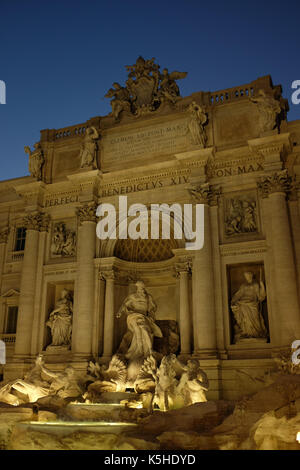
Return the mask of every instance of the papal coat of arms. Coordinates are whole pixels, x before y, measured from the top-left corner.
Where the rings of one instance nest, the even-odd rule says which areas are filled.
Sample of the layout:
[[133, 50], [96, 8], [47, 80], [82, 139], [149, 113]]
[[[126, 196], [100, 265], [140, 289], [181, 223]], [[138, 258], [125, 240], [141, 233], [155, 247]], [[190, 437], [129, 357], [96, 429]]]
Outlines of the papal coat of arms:
[[174, 105], [181, 98], [178, 86], [175, 81], [186, 77], [187, 73], [175, 71], [171, 73], [165, 68], [161, 74], [159, 65], [154, 63], [154, 58], [146, 60], [140, 56], [134, 65], [126, 66], [128, 73], [128, 78], [126, 82], [126, 87], [122, 87], [119, 83], [114, 83], [112, 88], [107, 92], [106, 97], [111, 98], [112, 114], [117, 122], [120, 120], [121, 113], [124, 111], [132, 114], [136, 116], [152, 112], [157, 110], [163, 102], [168, 102]]

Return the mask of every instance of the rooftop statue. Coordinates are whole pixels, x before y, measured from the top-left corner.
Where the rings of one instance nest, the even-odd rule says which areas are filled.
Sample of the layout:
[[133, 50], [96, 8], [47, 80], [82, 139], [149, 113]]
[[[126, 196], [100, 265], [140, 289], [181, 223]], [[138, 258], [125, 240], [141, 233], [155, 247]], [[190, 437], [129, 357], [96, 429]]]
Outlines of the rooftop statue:
[[120, 121], [121, 113], [125, 111], [132, 114], [138, 116], [152, 112], [158, 109], [163, 102], [167, 102], [173, 105], [180, 99], [180, 92], [176, 80], [181, 79], [186, 77], [187, 73], [174, 71], [170, 74], [165, 67], [162, 74], [159, 71], [160, 66], [154, 63], [154, 58], [147, 60], [140, 56], [137, 60], [135, 64], [126, 66], [128, 74], [128, 78], [126, 82], [126, 87], [122, 87], [119, 83], [114, 83], [112, 88], [108, 91], [105, 97], [111, 98], [112, 112], [116, 122]]
[[34, 151], [31, 151], [30, 147], [29, 146], [25, 146], [24, 148], [25, 152], [29, 155], [29, 170], [30, 174], [32, 177], [37, 179], [38, 181], [42, 179], [42, 168], [45, 162], [45, 160], [42, 148], [40, 143], [36, 143], [35, 145], [34, 143]]

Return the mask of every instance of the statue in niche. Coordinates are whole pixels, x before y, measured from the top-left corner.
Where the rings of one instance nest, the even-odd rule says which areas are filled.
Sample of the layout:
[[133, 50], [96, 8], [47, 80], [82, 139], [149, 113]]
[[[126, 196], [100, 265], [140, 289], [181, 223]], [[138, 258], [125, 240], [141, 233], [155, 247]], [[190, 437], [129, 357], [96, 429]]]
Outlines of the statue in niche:
[[266, 297], [265, 287], [260, 275], [260, 281], [259, 283], [255, 281], [253, 272], [249, 271], [244, 273], [244, 275], [246, 282], [242, 284], [238, 290], [233, 296], [231, 302], [231, 309], [233, 313], [235, 322], [234, 331], [235, 329], [234, 339], [235, 343], [245, 340], [262, 339], [267, 341], [267, 331], [261, 311], [261, 303]]
[[152, 354], [153, 342], [153, 336], [162, 337], [162, 332], [155, 322], [155, 314], [157, 307], [151, 295], [146, 291], [144, 283], [141, 281], [136, 282], [136, 293], [129, 295], [125, 300], [116, 316], [120, 318], [124, 313], [127, 317], [127, 326], [132, 335], [131, 343], [125, 355], [126, 358], [130, 361], [140, 361], [146, 358]]
[[49, 319], [46, 324], [51, 330], [52, 342], [47, 348], [59, 347], [63, 347], [69, 349], [71, 345], [72, 324], [73, 306], [73, 297], [71, 291], [63, 289], [61, 293], [61, 298], [57, 301], [56, 308], [49, 314]]
[[76, 251], [76, 239], [75, 232], [66, 229], [66, 227], [64, 223], [61, 222], [55, 225], [52, 239], [51, 250], [52, 255], [70, 256], [74, 256]]
[[96, 158], [96, 141], [99, 137], [99, 134], [95, 127], [87, 127], [85, 133], [83, 142], [80, 149], [81, 168], [90, 168], [94, 169], [97, 167]]
[[204, 126], [207, 121], [207, 115], [202, 107], [194, 101], [188, 106], [188, 112], [190, 113], [190, 117], [188, 123], [188, 129], [190, 133], [192, 141], [194, 145], [198, 145], [202, 148], [205, 148], [207, 140], [206, 132], [205, 131]]
[[114, 88], [110, 88], [104, 97], [110, 98], [114, 98], [110, 101], [112, 108], [112, 113], [117, 123], [120, 119], [120, 115], [122, 111], [126, 111], [130, 112], [131, 110], [130, 94], [127, 88], [122, 87], [119, 83], [116, 82], [112, 84]]
[[25, 146], [24, 148], [25, 152], [29, 155], [29, 171], [31, 176], [39, 181], [42, 179], [42, 168], [45, 162], [45, 160], [42, 148], [40, 143], [36, 143], [35, 145], [34, 143], [34, 151], [32, 152], [29, 146]]
[[225, 222], [225, 231], [228, 236], [236, 234], [255, 232], [257, 231], [256, 201], [250, 199], [241, 199], [235, 198], [229, 200], [227, 204], [227, 214]]
[[266, 93], [262, 88], [258, 92], [258, 96], [251, 98], [249, 98], [252, 103], [256, 104], [259, 112], [259, 124], [261, 132], [265, 132], [272, 131], [277, 125], [277, 121], [278, 121], [277, 117], [281, 114], [282, 108], [280, 102], [272, 96], [266, 94]]

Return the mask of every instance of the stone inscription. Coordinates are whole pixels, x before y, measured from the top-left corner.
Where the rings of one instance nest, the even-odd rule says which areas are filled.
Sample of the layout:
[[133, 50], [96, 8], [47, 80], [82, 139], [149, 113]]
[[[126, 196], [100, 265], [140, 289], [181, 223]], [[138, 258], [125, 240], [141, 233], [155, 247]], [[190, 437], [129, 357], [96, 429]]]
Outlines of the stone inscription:
[[170, 154], [175, 153], [191, 145], [188, 135], [187, 119], [186, 119], [162, 125], [153, 125], [138, 131], [130, 131], [118, 134], [116, 136], [108, 135], [104, 136], [102, 142], [103, 157], [105, 163], [120, 161], [127, 159], [132, 159], [143, 156], [152, 156], [158, 154]]
[[183, 176], [171, 177], [165, 180], [161, 179], [158, 179], [150, 181], [138, 183], [130, 184], [113, 188], [103, 189], [101, 192], [101, 197], [105, 197], [117, 195], [123, 195], [128, 193], [141, 191], [160, 188], [166, 186], [171, 186], [190, 182], [187, 176], [181, 175]]
[[47, 199], [45, 205], [45, 207], [50, 207], [54, 206], [67, 204], [71, 203], [78, 202], [78, 195], [74, 195], [72, 196], [68, 196], [59, 198], [51, 199]]
[[263, 171], [264, 169], [262, 165], [258, 162], [251, 164], [240, 165], [236, 167], [218, 168], [210, 168], [208, 171], [208, 176], [212, 178], [218, 177], [231, 176], [244, 174], [259, 171]]

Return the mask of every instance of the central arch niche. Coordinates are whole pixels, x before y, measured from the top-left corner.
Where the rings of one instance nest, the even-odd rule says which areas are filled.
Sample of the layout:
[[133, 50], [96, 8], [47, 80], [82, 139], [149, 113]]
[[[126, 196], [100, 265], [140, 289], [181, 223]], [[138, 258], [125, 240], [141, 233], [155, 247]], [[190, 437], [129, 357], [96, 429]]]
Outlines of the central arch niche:
[[131, 262], [138, 262], [142, 263], [149, 262], [156, 262], [168, 260], [174, 256], [172, 250], [178, 248], [178, 243], [172, 238], [170, 239], [140, 239], [136, 240], [128, 239], [119, 239], [116, 243], [114, 249], [114, 256], [120, 259]]

